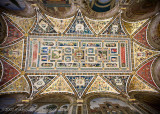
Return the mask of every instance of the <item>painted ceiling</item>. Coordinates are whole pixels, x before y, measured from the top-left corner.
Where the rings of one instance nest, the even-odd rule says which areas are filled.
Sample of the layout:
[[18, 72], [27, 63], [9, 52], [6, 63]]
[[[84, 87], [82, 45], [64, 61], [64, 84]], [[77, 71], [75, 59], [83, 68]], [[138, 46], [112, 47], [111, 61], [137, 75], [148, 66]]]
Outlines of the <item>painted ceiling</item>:
[[118, 14], [110, 18], [102, 20], [91, 19], [84, 15], [79, 9], [73, 17], [64, 19], [60, 19], [52, 17], [43, 13], [37, 9], [37, 15], [31, 18], [24, 18], [9, 14], [4, 13], [2, 14], [7, 26], [7, 37], [4, 42], [0, 46], [0, 65], [1, 69], [0, 94], [23, 93], [28, 93], [31, 97], [35, 97], [41, 95], [56, 93], [64, 93], [71, 94], [79, 98], [92, 93], [104, 93], [117, 94], [127, 96], [129, 92], [136, 91], [145, 91], [158, 92], [159, 89], [152, 78], [152, 64], [160, 53], [160, 51], [156, 51], [147, 41], [147, 32], [151, 19], [147, 19], [136, 22], [129, 22], [121, 18], [121, 13]]

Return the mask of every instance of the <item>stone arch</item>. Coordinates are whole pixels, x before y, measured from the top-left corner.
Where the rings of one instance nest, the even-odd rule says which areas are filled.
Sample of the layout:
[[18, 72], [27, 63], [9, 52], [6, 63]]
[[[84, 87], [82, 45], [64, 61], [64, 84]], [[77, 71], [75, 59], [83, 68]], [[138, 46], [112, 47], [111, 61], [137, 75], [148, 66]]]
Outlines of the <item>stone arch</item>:
[[94, 93], [84, 96], [84, 103], [88, 103], [88, 101], [90, 101], [92, 99], [99, 97], [108, 97], [117, 99], [121, 100], [125, 102], [128, 102], [127, 98], [120, 96], [116, 94], [107, 93], [109, 94], [105, 93]]
[[52, 97], [58, 97], [68, 99], [70, 103], [75, 103], [76, 99], [77, 98], [73, 95], [65, 93], [53, 93], [49, 94], [42, 94], [38, 96], [35, 97], [34, 100], [31, 101], [33, 102], [39, 99], [44, 98], [46, 98], [49, 97], [47, 98]]
[[31, 4], [26, 1], [24, 1], [25, 5], [25, 8], [22, 10], [13, 10], [2, 7], [0, 7], [0, 12], [3, 12], [15, 15], [22, 17], [32, 17], [36, 15], [36, 12], [34, 8]]
[[130, 0], [128, 4], [126, 4], [125, 8], [126, 8], [123, 14], [122, 15], [125, 20], [137, 21], [140, 20], [146, 19], [153, 16], [154, 15], [158, 12], [159, 12], [160, 4], [160, 2], [157, 0], [153, 0], [153, 2], [152, 2], [149, 0], [134, 1]]
[[15, 109], [19, 104], [20, 102], [21, 104], [22, 100], [26, 99], [28, 96], [28, 94], [24, 93], [13, 93], [11, 94], [6, 94], [0, 95], [0, 108], [1, 112], [0, 110], [1, 113], [5, 113], [10, 111], [14, 112], [12, 111], [15, 111]]
[[92, 0], [89, 4], [90, 8], [94, 11], [99, 12], [105, 12], [111, 10], [113, 7], [114, 9], [114, 7], [118, 2], [114, 0], [108, 0], [104, 1], [98, 0]]
[[80, 7], [80, 8], [83, 13], [83, 14], [87, 15], [88, 18], [99, 19], [103, 19], [107, 18], [112, 17], [117, 14], [119, 13], [120, 9], [120, 7], [118, 3], [115, 7], [114, 7], [108, 11], [104, 12], [96, 12], [90, 8], [89, 4], [89, 0], [83, 3], [83, 7]]
[[[128, 103], [128, 99], [124, 97], [117, 95], [113, 94], [101, 93], [96, 93], [88, 95], [84, 98], [84, 105], [86, 104], [88, 109], [88, 113], [92, 113], [94, 112], [91, 112], [90, 103], [92, 100], [99, 98], [114, 99], [122, 102], [131, 107], [129, 108], [125, 107], [121, 108], [123, 107], [118, 104], [115, 104], [111, 102], [109, 102], [107, 101], [100, 105], [98, 105], [102, 108], [106, 108], [102, 111], [107, 111], [112, 112], [112, 111], [115, 112], [113, 111], [121, 112], [121, 111], [125, 113], [125, 112], [129, 111], [131, 113], [135, 112], [133, 111], [138, 111], [137, 109], [132, 106]], [[105, 105], [109, 104], [108, 105], [108, 106]], [[98, 110], [97, 108], [96, 110]], [[106, 113], [108, 112], [104, 112]], [[112, 107], [109, 107], [110, 106]]]
[[153, 62], [152, 69], [152, 76], [154, 81], [159, 88], [160, 88], [160, 57], [159, 57]]
[[[62, 8], [63, 7], [56, 8], [58, 7], [52, 8], [48, 8], [45, 6], [43, 4], [41, 0], [38, 0], [38, 3], [37, 4], [40, 9], [41, 10], [46, 14], [53, 17], [60, 18], [67, 18], [72, 16], [75, 15], [76, 11], [77, 13], [77, 9], [80, 9], [83, 13], [85, 15], [90, 18], [101, 19], [112, 17], [117, 14], [118, 14], [120, 8], [118, 4], [114, 7], [108, 11], [106, 12], [96, 12], [90, 8], [89, 4], [88, 2], [90, 1], [71, 1], [73, 2], [69, 1], [71, 2], [71, 7], [65, 8], [66, 7]], [[96, 18], [95, 16], [96, 14]]]
[[1, 94], [0, 97], [1, 98], [11, 97], [16, 99], [16, 102], [21, 102], [21, 100], [27, 99], [28, 95], [29, 97], [28, 93], [13, 93], [9, 94], [5, 93], [7, 94]]
[[160, 112], [159, 106], [160, 106], [159, 104], [160, 100], [160, 94], [158, 92], [153, 94], [153, 92], [145, 91], [134, 91], [129, 93], [131, 99], [135, 99], [139, 102], [139, 106], [140, 104], [143, 108], [147, 108], [145, 109], [151, 112], [149, 113], [155, 113]]
[[73, 106], [76, 106], [76, 97], [75, 97], [72, 95], [67, 94], [63, 93], [64, 94], [60, 93], [54, 93], [50, 94], [40, 95], [36, 97], [32, 100], [32, 98], [28, 106], [28, 110], [32, 105], [32, 104], [36, 104], [37, 106], [36, 110], [41, 107], [48, 104], [56, 105], [57, 107], [56, 112], [63, 106], [67, 104], [68, 104], [68, 112], [72, 112], [72, 111], [75, 107]]
[[43, 0], [37, 0], [37, 5], [40, 9], [41, 10], [46, 14], [53, 17], [60, 18], [67, 18], [72, 16], [76, 13], [77, 9], [77, 7], [74, 3], [73, 1], [71, 4], [71, 0], [69, 0], [69, 1], [71, 5], [70, 7], [57, 7], [51, 8], [53, 7], [48, 7], [44, 6], [43, 2], [41, 1]]
[[147, 39], [152, 47], [156, 48], [156, 49], [160, 50], [160, 14], [157, 14], [152, 20], [149, 26], [148, 34]]
[[4, 42], [6, 37], [7, 37], [7, 27], [5, 21], [1, 15], [0, 16], [0, 44]]

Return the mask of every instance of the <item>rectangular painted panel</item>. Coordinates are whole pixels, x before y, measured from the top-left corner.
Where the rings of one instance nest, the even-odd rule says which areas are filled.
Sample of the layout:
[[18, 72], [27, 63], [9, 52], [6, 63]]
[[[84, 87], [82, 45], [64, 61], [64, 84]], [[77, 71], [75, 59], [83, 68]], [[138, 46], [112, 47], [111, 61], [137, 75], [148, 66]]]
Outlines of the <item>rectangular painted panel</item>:
[[[130, 47], [130, 39], [126, 38], [90, 38], [89, 40], [85, 38], [63, 37], [54, 37], [56, 36], [46, 37], [45, 35], [45, 38], [36, 36], [31, 37], [30, 35], [29, 40], [30, 44], [29, 45], [29, 51], [28, 55], [27, 68], [26, 67], [27, 72], [83, 72], [81, 73], [90, 72], [97, 72], [101, 73], [106, 72], [131, 72], [131, 66]], [[32, 63], [36, 61], [37, 59], [37, 67], [33, 67]]]

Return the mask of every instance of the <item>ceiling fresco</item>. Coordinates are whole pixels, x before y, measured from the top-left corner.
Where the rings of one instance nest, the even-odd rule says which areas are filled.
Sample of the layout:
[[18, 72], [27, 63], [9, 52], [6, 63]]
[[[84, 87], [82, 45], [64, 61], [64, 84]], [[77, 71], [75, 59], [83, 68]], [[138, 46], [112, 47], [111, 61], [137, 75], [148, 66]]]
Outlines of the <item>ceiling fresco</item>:
[[37, 7], [37, 15], [31, 18], [24, 18], [9, 14], [3, 13], [2, 16], [4, 19], [7, 26], [7, 37], [4, 42], [0, 46], [0, 65], [2, 74], [0, 78], [0, 94], [21, 93], [28, 93], [32, 98], [42, 95], [55, 93], [70, 94], [78, 98], [82, 98], [86, 95], [96, 93], [106, 93], [123, 95], [127, 97], [129, 92], [136, 91], [142, 91], [159, 92], [159, 89], [154, 81], [152, 77], [152, 65], [155, 60], [160, 54], [160, 52], [153, 48], [147, 41], [147, 33], [151, 18], [135, 22], [129, 22], [121, 18], [121, 13], [107, 19], [99, 20], [89, 18], [78, 9], [77, 12], [73, 17], [62, 19], [52, 17], [43, 13]]

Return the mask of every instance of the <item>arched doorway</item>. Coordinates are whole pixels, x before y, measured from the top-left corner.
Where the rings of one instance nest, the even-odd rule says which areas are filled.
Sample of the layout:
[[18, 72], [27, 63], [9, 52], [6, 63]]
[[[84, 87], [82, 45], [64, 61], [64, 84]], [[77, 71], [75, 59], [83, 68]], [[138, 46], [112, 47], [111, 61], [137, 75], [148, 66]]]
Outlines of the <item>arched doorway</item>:
[[136, 108], [131, 104], [129, 102], [127, 99], [128, 98], [123, 98], [123, 97], [112, 94], [106, 94], [100, 93], [102, 94], [94, 94], [90, 95], [85, 98], [84, 105], [86, 102], [88, 110], [88, 114], [126, 114], [124, 113], [132, 114], [136, 113], [139, 114], [139, 110], [136, 109], [138, 108]]
[[73, 106], [76, 100], [75, 99], [75, 98], [69, 95], [51, 94], [53, 95], [48, 95], [42, 96], [38, 98], [37, 98], [30, 103], [27, 109], [28, 109], [29, 112], [36, 114], [43, 114], [41, 113], [50, 114], [67, 114], [72, 112], [73, 108]]

